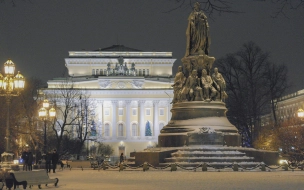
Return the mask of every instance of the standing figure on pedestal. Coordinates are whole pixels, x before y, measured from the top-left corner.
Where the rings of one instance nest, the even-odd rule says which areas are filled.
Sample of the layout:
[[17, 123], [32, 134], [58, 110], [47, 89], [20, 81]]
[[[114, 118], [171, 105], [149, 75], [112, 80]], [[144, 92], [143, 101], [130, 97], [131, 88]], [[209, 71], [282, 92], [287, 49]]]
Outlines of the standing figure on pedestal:
[[221, 73], [218, 72], [218, 68], [216, 66], [214, 69], [214, 74], [213, 72], [212, 77], [213, 81], [219, 86], [218, 92], [219, 90], [219, 97], [220, 95], [219, 99], [222, 100], [228, 97], [228, 96], [225, 91], [226, 85], [225, 80], [221, 74]]
[[171, 103], [173, 103], [173, 104], [177, 102], [180, 102], [181, 100], [181, 92], [184, 84], [186, 80], [186, 79], [182, 71], [182, 66], [179, 66], [178, 68], [178, 72], [177, 72], [174, 80], [174, 84], [172, 86], [174, 90], [174, 95], [173, 99]]
[[208, 75], [207, 76], [207, 72], [204, 68], [202, 71], [201, 83], [202, 81], [202, 86], [204, 90], [204, 98], [208, 101], [212, 99], [213, 100], [217, 93], [216, 89], [213, 86], [213, 82], [212, 78]]
[[[195, 95], [198, 94], [202, 94], [201, 90], [202, 89], [197, 87], [199, 87], [198, 84], [197, 71], [195, 70], [194, 69], [189, 77], [188, 77], [184, 86], [181, 93], [182, 93], [182, 101], [187, 101], [185, 100], [194, 101], [195, 99]], [[196, 92], [196, 91], [201, 91], [197, 93]], [[187, 96], [188, 94], [188, 98]]]
[[201, 3], [197, 2], [194, 4], [194, 8], [193, 10], [190, 14], [188, 20], [188, 26], [186, 32], [187, 41], [186, 52], [185, 57], [191, 55], [198, 55], [198, 54], [202, 55], [203, 54], [208, 55], [209, 53], [210, 40], [209, 35], [209, 27], [206, 16], [200, 8], [200, 4]]

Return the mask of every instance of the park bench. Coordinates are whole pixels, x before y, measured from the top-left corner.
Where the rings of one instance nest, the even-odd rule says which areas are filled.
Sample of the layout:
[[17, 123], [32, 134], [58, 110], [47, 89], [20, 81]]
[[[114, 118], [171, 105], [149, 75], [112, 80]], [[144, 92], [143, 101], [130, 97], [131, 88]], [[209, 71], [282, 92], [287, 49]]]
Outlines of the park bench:
[[89, 161], [82, 161], [76, 160], [74, 161], [70, 161], [69, 163], [70, 167], [70, 171], [72, 168], [82, 168], [80, 169], [87, 168], [91, 168], [91, 162]]
[[92, 161], [90, 161], [91, 165], [91, 168], [95, 169], [94, 170], [99, 167], [98, 161], [96, 160]]
[[38, 185], [38, 188], [41, 189], [41, 185], [44, 184], [45, 184], [46, 187], [49, 184], [55, 184], [53, 185], [57, 186], [59, 180], [58, 178], [52, 179], [51, 180], [45, 170], [32, 170], [34, 171], [26, 172], [14, 172], [10, 173], [14, 181], [14, 189], [16, 189], [16, 186], [23, 185], [24, 188], [24, 184], [22, 184], [20, 183], [26, 181], [26, 184], [24, 189], [26, 189], [26, 186], [32, 187], [34, 185]]
[[64, 167], [69, 168], [70, 168], [69, 162], [70, 163], [68, 160], [62, 160], [59, 162], [61, 166], [62, 171], [64, 168]]

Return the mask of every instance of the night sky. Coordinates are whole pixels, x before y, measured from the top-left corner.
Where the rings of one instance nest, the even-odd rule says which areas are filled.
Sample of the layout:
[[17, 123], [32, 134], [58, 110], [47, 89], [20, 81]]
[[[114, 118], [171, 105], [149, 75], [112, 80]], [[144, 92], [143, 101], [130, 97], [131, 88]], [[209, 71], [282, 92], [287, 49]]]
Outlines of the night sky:
[[[173, 71], [181, 64], [180, 60], [185, 53], [187, 18], [192, 9], [178, 9], [169, 13], [163, 13], [177, 6], [173, 0], [53, 0], [17, 0], [15, 8], [8, 1], [0, 3], [0, 61], [1, 65], [10, 57], [16, 65], [16, 69], [26, 77], [33, 77], [40, 78], [45, 81], [58, 77], [62, 77], [65, 71], [64, 58], [68, 58], [68, 51], [94, 50], [118, 44], [145, 51], [168, 51], [173, 52], [173, 57], [177, 59]], [[208, 19], [210, 28], [211, 42], [210, 55], [218, 59], [228, 53], [237, 52], [244, 42], [253, 41], [265, 51], [271, 53], [271, 60], [278, 63], [284, 63], [288, 66], [290, 82], [294, 84], [289, 93], [304, 88], [304, 10], [288, 11], [288, 17], [271, 18], [276, 7], [272, 3], [250, 0], [234, 0], [233, 9], [244, 12], [240, 14], [214, 14], [212, 19]]]

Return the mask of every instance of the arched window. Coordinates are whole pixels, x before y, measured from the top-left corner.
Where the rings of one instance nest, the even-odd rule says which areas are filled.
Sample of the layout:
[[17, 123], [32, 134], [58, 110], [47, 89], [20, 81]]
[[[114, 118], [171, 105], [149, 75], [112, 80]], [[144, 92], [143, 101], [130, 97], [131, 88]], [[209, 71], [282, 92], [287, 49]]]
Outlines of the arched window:
[[164, 127], [164, 123], [159, 123], [159, 130], [160, 130]]
[[110, 127], [108, 123], [106, 123], [105, 126], [104, 136], [107, 137], [111, 136], [110, 135]]
[[118, 136], [122, 137], [123, 135], [124, 137], [124, 132], [123, 134], [124, 129], [123, 124], [120, 123], [118, 126]]
[[132, 136], [138, 136], [138, 133], [137, 124], [133, 123], [132, 126]]

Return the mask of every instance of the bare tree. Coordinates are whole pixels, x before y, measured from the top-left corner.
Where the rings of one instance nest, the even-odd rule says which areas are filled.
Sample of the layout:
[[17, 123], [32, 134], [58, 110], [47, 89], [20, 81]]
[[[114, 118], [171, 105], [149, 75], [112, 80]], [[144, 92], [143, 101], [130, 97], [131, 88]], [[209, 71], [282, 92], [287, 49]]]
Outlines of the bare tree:
[[[234, 4], [237, 4], [236, 1], [230, 0], [196, 0], [202, 5], [201, 7], [204, 12], [210, 16], [215, 13], [221, 14], [222, 13], [243, 13], [243, 11], [236, 10]], [[304, 9], [304, 0], [251, 0], [254, 1], [267, 2], [271, 1], [271, 3], [273, 3], [272, 17], [277, 18], [275, 17], [283, 16], [288, 18], [288, 12], [291, 11], [295, 10]], [[166, 12], [170, 12], [179, 9], [184, 9], [191, 8], [193, 5], [195, 1], [193, 0], [174, 0], [174, 1], [176, 5], [171, 9]]]
[[[79, 144], [77, 148], [77, 154], [79, 155], [85, 143], [86, 142], [93, 141], [97, 140], [93, 137], [96, 136], [96, 124], [94, 120], [95, 114], [96, 103], [90, 97], [90, 95], [83, 93], [79, 98], [79, 103], [77, 106], [76, 115], [75, 126], [74, 124], [76, 135], [76, 139], [78, 140]], [[87, 147], [87, 156], [89, 153], [89, 147]]]
[[270, 101], [269, 96], [267, 72], [265, 72], [269, 66], [269, 54], [262, 51], [261, 48], [256, 45], [252, 42], [249, 42], [244, 44], [240, 50], [234, 54], [230, 54], [223, 58], [218, 60], [216, 63], [226, 80], [228, 97], [227, 102], [228, 111], [227, 115], [229, 118], [246, 138], [248, 144], [251, 145], [254, 139], [259, 135], [260, 127], [260, 117], [267, 113], [268, 104]]
[[17, 128], [17, 133], [21, 135], [26, 136], [29, 141], [26, 142], [31, 145], [30, 147], [34, 148], [36, 151], [40, 144], [41, 146], [42, 144], [42, 129], [39, 129], [38, 124], [39, 120], [38, 115], [38, 106], [37, 101], [38, 97], [37, 92], [40, 87], [41, 87], [42, 83], [43, 82], [39, 79], [35, 78], [31, 78], [27, 80], [26, 81], [26, 86], [24, 91], [23, 91], [19, 97], [22, 114], [18, 120], [21, 124], [21, 128]]
[[69, 136], [71, 127], [74, 125], [78, 118], [78, 117], [75, 113], [79, 100], [80, 96], [82, 95], [82, 91], [73, 87], [73, 82], [68, 79], [59, 84], [57, 88], [50, 90], [44, 90], [49, 100], [53, 105], [57, 112], [56, 117], [53, 121], [51, 125], [52, 130], [54, 135], [56, 139], [56, 149], [60, 154], [64, 154], [62, 147], [63, 138], [67, 135]]

